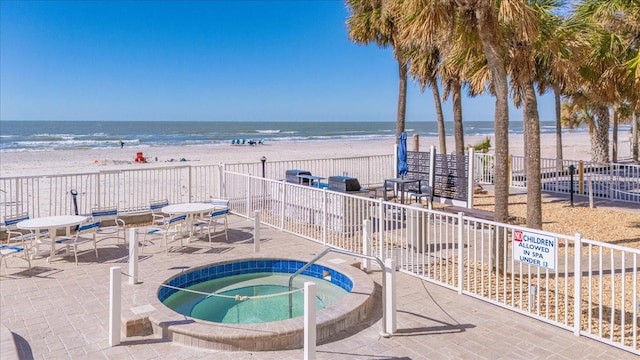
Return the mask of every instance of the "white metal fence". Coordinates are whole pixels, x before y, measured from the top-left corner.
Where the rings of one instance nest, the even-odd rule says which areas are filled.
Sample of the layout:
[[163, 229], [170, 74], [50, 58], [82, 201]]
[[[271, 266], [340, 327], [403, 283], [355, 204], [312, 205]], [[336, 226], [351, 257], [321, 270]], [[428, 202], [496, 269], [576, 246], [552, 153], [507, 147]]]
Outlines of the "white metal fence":
[[[591, 193], [596, 198], [627, 202], [640, 203], [640, 165], [612, 163], [601, 163], [571, 160], [541, 159], [542, 190], [547, 192], [568, 193], [573, 189], [574, 194], [587, 196]], [[476, 154], [476, 166], [474, 172], [475, 181], [479, 183], [493, 184], [493, 168], [496, 160], [492, 154]], [[526, 165], [525, 158], [521, 156], [512, 156], [510, 162], [510, 186], [526, 188]], [[571, 177], [570, 165], [574, 172]]]
[[[639, 354], [640, 281], [639, 272], [640, 249], [628, 248], [571, 235], [552, 233], [440, 212], [414, 206], [393, 203], [371, 198], [364, 194], [347, 194], [236, 173], [225, 172], [226, 190], [234, 212], [251, 218], [255, 210], [260, 210], [263, 223], [326, 245], [361, 253], [368, 251], [382, 259], [395, 258], [399, 270], [477, 298], [614, 346]], [[526, 262], [513, 251], [519, 234], [534, 234], [553, 243], [553, 267], [532, 265], [536, 260], [535, 256]], [[363, 249], [364, 220], [370, 220], [373, 236], [371, 249]]]
[[70, 194], [70, 189], [75, 189], [78, 194], [76, 199], [79, 213], [83, 214], [90, 213], [92, 208], [115, 206], [122, 212], [133, 212], [149, 209], [150, 200], [167, 199], [171, 202], [200, 201], [220, 197], [220, 167], [215, 165], [208, 166], [185, 166], [113, 171], [104, 171], [92, 173], [46, 176], [0, 178], [0, 213], [2, 217], [23, 213], [36, 217], [55, 215], [66, 215], [75, 213], [73, 198]]
[[[395, 177], [394, 162], [394, 155], [378, 155], [376, 156], [368, 156], [343, 158], [301, 160], [273, 161], [264, 160], [264, 177], [271, 179], [284, 179], [287, 170], [296, 169], [308, 171], [317, 176], [321, 176], [327, 178], [331, 176], [347, 176], [357, 178], [361, 186], [366, 187], [376, 186], [382, 184], [385, 178]], [[263, 164], [259, 162], [252, 163], [224, 164], [225, 171], [228, 171], [259, 176], [263, 175]]]
[[365, 157], [272, 162], [268, 161], [243, 164], [230, 164], [195, 166], [185, 165], [139, 169], [104, 171], [98, 172], [60, 175], [0, 178], [0, 219], [25, 212], [34, 217], [74, 214], [75, 210], [70, 190], [74, 189], [78, 192], [77, 201], [79, 213], [90, 213], [92, 208], [112, 206], [117, 206], [120, 212], [134, 212], [148, 210], [150, 200], [168, 199], [171, 203], [201, 201], [220, 197], [223, 171], [232, 171], [262, 176], [263, 165], [266, 178], [283, 180], [287, 169], [303, 169], [320, 176], [346, 175], [357, 178], [362, 186], [367, 187], [382, 184], [384, 178], [393, 177], [393, 155], [383, 155]]

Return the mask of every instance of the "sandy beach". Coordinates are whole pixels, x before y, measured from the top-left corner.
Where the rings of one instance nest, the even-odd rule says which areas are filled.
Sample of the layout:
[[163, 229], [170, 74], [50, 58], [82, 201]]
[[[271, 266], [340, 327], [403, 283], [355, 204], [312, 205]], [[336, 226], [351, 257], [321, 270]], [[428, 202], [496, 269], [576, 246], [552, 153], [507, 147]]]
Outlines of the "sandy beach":
[[[206, 164], [259, 162], [263, 155], [270, 161], [336, 158], [392, 154], [394, 150], [394, 140], [364, 140], [362, 141], [339, 141], [277, 142], [253, 146], [237, 146], [227, 145], [164, 147], [134, 147], [126, 148], [73, 150], [57, 151], [0, 152], [0, 172], [2, 177], [49, 175], [93, 172], [117, 169], [125, 169], [169, 165], [184, 159], [187, 164]], [[566, 132], [563, 136], [563, 154], [565, 159], [578, 160], [590, 160], [590, 143], [588, 134], [583, 132], [578, 133]], [[543, 158], [556, 158], [555, 134], [543, 134], [541, 138], [541, 152]], [[510, 154], [515, 155], [523, 155], [523, 135], [510, 135]], [[439, 146], [437, 137], [420, 136], [420, 150], [426, 151], [432, 146]], [[485, 136], [466, 136], [464, 144], [473, 145], [482, 141]], [[137, 152], [141, 152], [150, 162], [143, 164], [134, 162]], [[447, 139], [447, 151], [452, 152], [454, 148], [454, 139], [450, 135]], [[414, 138], [410, 135], [408, 141], [408, 150], [414, 150]], [[495, 146], [493, 137], [490, 145]]]

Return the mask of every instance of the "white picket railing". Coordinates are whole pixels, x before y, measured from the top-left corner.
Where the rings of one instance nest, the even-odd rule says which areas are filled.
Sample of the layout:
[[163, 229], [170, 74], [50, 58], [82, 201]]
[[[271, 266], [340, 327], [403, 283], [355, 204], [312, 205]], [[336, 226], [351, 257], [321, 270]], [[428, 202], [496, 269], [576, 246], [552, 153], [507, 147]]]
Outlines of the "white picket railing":
[[[250, 218], [255, 210], [260, 210], [263, 223], [326, 245], [363, 253], [363, 220], [371, 220], [373, 233], [371, 253], [382, 259], [394, 258], [402, 271], [494, 304], [634, 353], [639, 354], [640, 281], [639, 272], [640, 250], [582, 238], [578, 235], [563, 235], [440, 212], [410, 205], [402, 205], [371, 198], [365, 194], [346, 194], [226, 171], [224, 176], [234, 212]], [[514, 254], [515, 232], [524, 232], [552, 240], [555, 255], [552, 267], [542, 267], [519, 261]], [[537, 261], [535, 255], [529, 260]]]
[[[573, 179], [573, 194], [588, 196], [592, 191], [594, 198], [626, 202], [640, 203], [640, 165], [612, 163], [601, 163], [571, 160], [541, 159], [542, 190], [546, 192], [565, 193], [570, 193], [572, 188], [572, 178], [569, 169], [572, 165], [574, 170]], [[475, 154], [476, 158], [475, 163], [474, 178], [477, 183], [484, 184], [493, 184], [493, 166], [495, 162], [494, 154]], [[510, 186], [523, 188], [527, 188], [526, 179], [526, 165], [525, 158], [521, 156], [511, 156], [510, 165]], [[588, 185], [591, 180], [591, 189]]]
[[216, 165], [206, 166], [184, 166], [127, 170], [105, 171], [91, 173], [45, 176], [0, 178], [0, 215], [4, 217], [26, 212], [33, 217], [56, 215], [66, 215], [75, 213], [73, 198], [70, 194], [71, 189], [75, 189], [78, 194], [76, 198], [79, 214], [89, 214], [92, 208], [115, 206], [122, 212], [135, 212], [149, 209], [150, 200], [167, 199], [172, 202], [202, 201], [218, 197], [220, 193], [220, 167]]
[[[95, 207], [117, 206], [120, 212], [135, 212], [147, 210], [151, 200], [167, 199], [173, 203], [193, 201], [204, 201], [221, 196], [222, 169], [256, 175], [262, 175], [262, 162], [244, 164], [208, 165], [201, 166], [185, 165], [140, 169], [118, 170], [62, 175], [0, 178], [0, 218], [26, 212], [33, 217], [74, 214], [75, 210], [70, 190], [75, 189], [78, 193], [77, 199], [79, 213], [88, 213]], [[389, 155], [364, 157], [291, 161], [264, 162], [265, 177], [273, 179], [283, 179], [288, 169], [303, 169], [327, 178], [334, 175], [346, 175], [357, 178], [363, 187], [382, 184], [384, 178], [393, 177], [393, 156]]]

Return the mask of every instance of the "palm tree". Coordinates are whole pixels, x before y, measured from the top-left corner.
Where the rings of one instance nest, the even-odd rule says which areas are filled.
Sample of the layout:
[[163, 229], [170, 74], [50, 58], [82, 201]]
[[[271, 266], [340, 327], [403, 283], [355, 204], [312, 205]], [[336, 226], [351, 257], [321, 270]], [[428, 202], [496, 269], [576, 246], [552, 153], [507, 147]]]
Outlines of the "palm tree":
[[526, 140], [525, 151], [527, 190], [527, 227], [542, 229], [540, 136], [539, 117], [536, 94], [534, 85], [538, 80], [546, 77], [549, 82], [548, 74], [552, 73], [552, 67], [560, 62], [557, 56], [552, 56], [562, 45], [557, 40], [559, 18], [552, 12], [557, 9], [559, 3], [554, 0], [530, 0], [528, 8], [522, 8], [521, 19], [526, 16], [529, 20], [522, 22], [530, 25], [521, 28], [508, 23], [503, 24], [507, 30], [511, 32], [508, 37], [507, 46], [509, 50], [509, 71], [516, 104], [523, 103], [524, 107], [524, 136]]
[[[556, 158], [557, 171], [561, 171], [563, 167], [562, 125], [561, 118], [561, 98], [568, 88], [580, 82], [580, 77], [576, 65], [576, 59], [583, 59], [587, 56], [588, 44], [579, 38], [578, 26], [573, 18], [551, 13], [550, 16], [544, 16], [541, 28], [542, 34], [545, 38], [544, 49], [537, 54], [537, 82], [540, 94], [546, 93], [550, 88], [553, 92], [555, 108]], [[561, 6], [561, 2], [556, 2], [555, 6]]]
[[[640, 10], [637, 5], [629, 5], [630, 2], [594, 0], [584, 0], [576, 7], [575, 17], [584, 23], [583, 33], [592, 50], [580, 67], [580, 73], [583, 79], [582, 84], [569, 95], [584, 107], [589, 107], [595, 115], [593, 122], [587, 124], [591, 134], [592, 152], [592, 161], [609, 162], [609, 136], [610, 118], [609, 107], [613, 107], [615, 112], [617, 106], [626, 100], [631, 102], [635, 109], [638, 105], [638, 91], [640, 91], [640, 82], [634, 73], [638, 70], [638, 66], [633, 66], [633, 59], [638, 57], [637, 23], [628, 19], [640, 20]], [[628, 36], [635, 31], [636, 36]]]
[[392, 12], [387, 12], [383, 10], [383, 0], [345, 0], [351, 15], [346, 22], [350, 39], [357, 44], [366, 45], [372, 42], [383, 48], [391, 46], [398, 64], [399, 82], [399, 89], [396, 124], [396, 144], [399, 140], [400, 134], [405, 131], [406, 108], [407, 86], [407, 63], [402, 49], [398, 46], [396, 26], [397, 19], [394, 18]]
[[437, 67], [440, 61], [439, 50], [435, 45], [428, 49], [422, 50], [417, 47], [413, 47], [407, 56], [409, 64], [409, 73], [413, 79], [417, 81], [423, 93], [428, 85], [431, 90], [436, 110], [436, 117], [438, 129], [439, 149], [440, 153], [447, 154], [446, 141], [446, 132], [444, 122], [444, 118], [440, 93], [437, 76]]

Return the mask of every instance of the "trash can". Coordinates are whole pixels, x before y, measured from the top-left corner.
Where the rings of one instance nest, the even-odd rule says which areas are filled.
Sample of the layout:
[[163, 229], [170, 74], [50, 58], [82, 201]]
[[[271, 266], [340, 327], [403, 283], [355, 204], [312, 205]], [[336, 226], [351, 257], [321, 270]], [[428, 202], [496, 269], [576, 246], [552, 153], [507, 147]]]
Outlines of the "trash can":
[[414, 203], [409, 206], [413, 209], [408, 209], [407, 224], [408, 243], [413, 250], [417, 252], [423, 252], [428, 224], [428, 219], [429, 215], [427, 212], [418, 210], [419, 209], [424, 209], [423, 205], [419, 203]]

